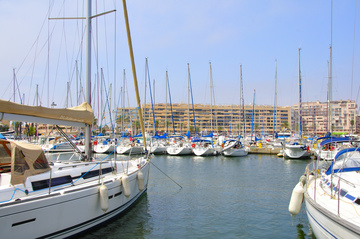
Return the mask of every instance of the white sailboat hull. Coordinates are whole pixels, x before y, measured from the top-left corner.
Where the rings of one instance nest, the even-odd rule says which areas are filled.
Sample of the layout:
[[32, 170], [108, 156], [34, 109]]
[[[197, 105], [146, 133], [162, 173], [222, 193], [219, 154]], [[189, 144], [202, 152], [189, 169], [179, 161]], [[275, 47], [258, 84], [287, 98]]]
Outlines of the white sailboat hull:
[[231, 149], [227, 149], [223, 151], [223, 154], [224, 156], [235, 157], [247, 156], [249, 151], [244, 148], [229, 148]]
[[144, 190], [140, 191], [138, 185], [137, 174], [138, 170], [134, 170], [128, 174], [131, 194], [128, 198], [124, 195], [121, 180], [122, 173], [106, 175], [103, 179], [104, 184], [108, 190], [108, 208], [106, 212], [101, 209], [100, 204], [99, 188], [101, 184], [98, 179], [82, 184], [68, 187], [57, 190], [53, 188], [51, 194], [47, 188], [39, 194], [32, 196], [21, 196], [18, 201], [11, 201], [1, 204], [0, 209], [0, 231], [3, 232], [1, 238], [36, 238], [40, 237], [53, 238], [65, 238], [77, 234], [100, 224], [118, 215], [131, 206], [146, 190], [149, 168], [149, 164], [147, 161], [141, 169], [144, 175]]
[[[360, 238], [359, 216], [355, 212], [357, 205], [353, 205], [350, 201], [344, 202], [348, 199], [344, 198], [340, 199], [340, 207], [338, 204], [339, 202], [336, 198], [332, 197], [320, 189], [321, 187], [319, 186], [320, 178], [318, 178], [316, 183], [318, 192], [314, 191], [314, 179], [310, 184], [305, 193], [304, 198], [308, 219], [313, 232], [318, 239], [325, 238]], [[339, 218], [338, 214], [340, 208], [340, 216]], [[314, 193], [316, 197], [314, 201]]]
[[285, 147], [283, 151], [284, 158], [291, 159], [309, 159], [311, 155], [309, 151], [308, 150], [303, 148], [303, 145], [285, 145]]
[[151, 146], [150, 149], [150, 153], [155, 154], [165, 154], [167, 150], [167, 147], [165, 146]]
[[193, 153], [198, 156], [212, 156], [217, 154], [216, 150], [215, 149], [210, 147], [206, 148], [202, 147], [196, 147], [193, 149]]
[[109, 144], [105, 145], [101, 144], [97, 144], [96, 146], [95, 144], [93, 149], [95, 153], [99, 153], [102, 154], [102, 153], [106, 154], [110, 154], [110, 153], [114, 152], [115, 148], [115, 145], [113, 144]]
[[170, 155], [192, 155], [193, 153], [193, 149], [190, 147], [168, 147], [167, 149], [167, 153]]
[[130, 155], [136, 154], [140, 154], [144, 153], [143, 147], [137, 146], [118, 146], [116, 149], [117, 153], [120, 154], [132, 154]]
[[42, 145], [43, 150], [48, 153], [53, 153], [70, 152], [75, 150], [71, 147], [71, 146], [69, 142], [65, 142], [61, 143], [55, 144], [50, 144]]

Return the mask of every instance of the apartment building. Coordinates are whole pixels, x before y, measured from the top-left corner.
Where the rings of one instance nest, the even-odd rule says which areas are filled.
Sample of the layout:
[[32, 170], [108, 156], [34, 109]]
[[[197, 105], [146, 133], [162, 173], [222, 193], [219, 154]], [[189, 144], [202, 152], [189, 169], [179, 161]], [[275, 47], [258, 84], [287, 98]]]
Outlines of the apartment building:
[[[182, 103], [178, 104], [167, 104], [159, 103], [154, 105], [153, 104], [156, 129], [159, 133], [168, 132], [168, 134], [184, 134], [189, 130], [195, 132], [206, 134], [212, 132], [222, 134], [229, 134], [238, 135], [239, 131], [243, 135], [250, 134], [253, 124], [253, 132], [259, 134], [272, 134], [274, 129], [278, 132], [285, 128], [290, 128], [291, 111], [291, 107], [278, 107], [274, 116], [274, 106], [255, 105], [254, 110], [252, 105], [246, 105], [240, 109], [239, 105], [223, 105], [213, 106], [209, 105], [195, 104], [193, 110], [192, 105]], [[143, 113], [146, 130], [149, 132], [154, 132], [154, 121], [152, 108], [151, 104], [143, 105]], [[117, 125], [122, 125], [122, 131], [126, 129], [132, 116], [128, 117], [123, 117], [123, 124], [119, 120]], [[134, 133], [139, 132], [138, 118], [133, 120], [131, 128]], [[137, 112], [132, 108], [119, 113], [125, 115], [130, 111]]]
[[[330, 131], [334, 133], [343, 133], [347, 134], [355, 132], [359, 132], [358, 127], [358, 122], [359, 118], [356, 113], [357, 105], [354, 100], [343, 100], [339, 101], [332, 101], [330, 105], [326, 102], [310, 102], [302, 103], [302, 129], [304, 134], [317, 134], [324, 134]], [[299, 122], [299, 104], [292, 106], [291, 129], [293, 131], [298, 131], [300, 126]]]

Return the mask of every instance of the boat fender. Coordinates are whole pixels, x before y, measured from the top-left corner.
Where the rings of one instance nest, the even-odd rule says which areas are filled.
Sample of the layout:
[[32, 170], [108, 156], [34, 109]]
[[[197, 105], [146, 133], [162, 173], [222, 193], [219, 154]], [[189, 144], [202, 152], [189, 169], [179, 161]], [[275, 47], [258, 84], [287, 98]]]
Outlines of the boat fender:
[[141, 192], [142, 191], [144, 190], [144, 176], [140, 169], [139, 170], [137, 174], [138, 183], [138, 187]]
[[124, 195], [128, 198], [131, 194], [130, 184], [129, 181], [129, 177], [125, 174], [122, 178], [123, 191]]
[[100, 207], [104, 212], [104, 213], [108, 210], [109, 206], [109, 202], [108, 191], [107, 187], [103, 184], [99, 187], [100, 203]]
[[300, 183], [301, 181], [302, 185], [304, 185], [306, 184], [306, 179], [307, 179], [305, 175], [302, 175], [299, 180]]
[[292, 216], [296, 215], [300, 212], [301, 206], [303, 200], [303, 196], [305, 191], [302, 182], [298, 182], [298, 184], [293, 189], [288, 209], [291, 215]]

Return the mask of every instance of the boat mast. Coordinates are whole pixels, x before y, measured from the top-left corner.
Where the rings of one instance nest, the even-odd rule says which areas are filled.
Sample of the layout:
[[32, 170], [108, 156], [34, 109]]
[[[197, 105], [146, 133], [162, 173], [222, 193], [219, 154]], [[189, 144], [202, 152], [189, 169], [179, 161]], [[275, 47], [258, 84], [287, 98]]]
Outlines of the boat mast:
[[332, 117], [331, 110], [332, 92], [332, 19], [333, 5], [333, 1], [331, 1], [331, 37], [330, 50], [330, 54], [329, 71], [328, 88], [328, 132], [332, 132]]
[[[152, 92], [154, 93], [152, 93], [150, 77], [149, 69], [148, 64], [147, 57], [146, 59], [146, 67], [147, 71], [146, 73], [148, 74], [149, 86], [150, 98], [151, 102], [152, 112], [154, 128], [154, 133], [155, 137], [157, 135], [157, 131], [155, 118], [154, 107], [154, 103], [155, 103], [153, 99], [155, 98], [155, 90]], [[154, 83], [154, 89], [155, 87], [155, 81]], [[149, 113], [149, 119], [150, 117], [150, 111]], [[154, 97], [151, 95], [154, 94]]]
[[212, 90], [213, 86], [212, 71], [211, 62], [209, 62], [210, 72], [210, 99], [211, 103], [210, 104], [210, 117], [211, 115], [210, 122], [210, 132], [214, 131], [213, 130], [213, 129], [212, 126], [213, 128], [212, 114], [213, 116], [212, 111], [212, 92], [213, 94]]
[[190, 86], [189, 73], [190, 75], [189, 70], [189, 63], [187, 63], [188, 73], [188, 131], [190, 134], [190, 115], [189, 117], [190, 113], [190, 105], [189, 107], [190, 101]]
[[[251, 139], [250, 144], [252, 141], [253, 133], [254, 119], [254, 111], [256, 94], [256, 90], [254, 89], [253, 104], [252, 118], [251, 131]], [[255, 137], [254, 140], [255, 142]]]
[[275, 140], [275, 132], [276, 122], [276, 118], [277, 102], [277, 59], [275, 59], [275, 91], [274, 108], [274, 112], [273, 129], [273, 140]]
[[239, 138], [241, 135], [241, 102], [242, 94], [241, 89], [242, 91], [242, 65], [240, 65], [240, 97], [239, 101], [240, 99], [239, 106]]
[[[173, 114], [172, 104], [171, 97], [170, 86], [169, 84], [168, 71], [166, 71], [166, 78], [168, 91], [169, 95], [170, 105], [171, 114], [173, 129], [173, 133], [175, 136], [175, 126]], [[181, 119], [180, 122], [180, 134], [182, 133], [181, 130]], [[167, 121], [166, 120], [166, 125], [167, 125]], [[166, 127], [167, 130], [167, 126]]]
[[166, 80], [165, 84], [166, 82], [165, 88], [166, 86], [165, 93], [166, 91], [165, 96], [165, 132], [167, 132], [167, 102], [168, 92], [167, 88], [168, 82], [168, 72], [166, 69]]
[[193, 114], [194, 128], [195, 136], [197, 133], [196, 124], [195, 115], [194, 104], [193, 100], [192, 87], [190, 74], [189, 65], [188, 63], [188, 71], [189, 87], [189, 91], [191, 94], [192, 108]]
[[125, 134], [125, 127], [124, 123], [125, 124], [124, 120], [126, 119], [124, 119], [125, 113], [125, 85], [126, 73], [124, 68], [123, 70], [123, 83], [121, 89], [121, 99], [122, 97], [121, 104], [121, 131], [123, 131], [124, 136]]
[[[147, 86], [147, 79], [148, 67], [147, 69], [148, 65], [148, 60], [149, 59], [145, 58], [145, 83], [144, 98], [144, 116], [143, 116], [146, 121], [146, 104], [147, 100], [146, 102]], [[151, 86], [150, 87], [151, 89]], [[150, 92], [151, 94], [151, 91]], [[150, 119], [150, 116], [149, 117]]]
[[244, 100], [243, 82], [242, 75], [242, 65], [240, 65], [241, 77], [241, 94], [242, 98], [241, 100], [242, 106], [242, 110], [243, 118], [242, 116], [243, 122], [243, 135], [245, 138], [246, 132], [245, 115]]
[[144, 142], [145, 154], [147, 151], [144, 124], [142, 114], [141, 104], [139, 94], [137, 80], [134, 57], [132, 44], [130, 30], [128, 16], [127, 11], [126, 2], [127, 1], [123, 0], [123, 6], [125, 22], [126, 26], [128, 43], [129, 47], [130, 56], [132, 68], [134, 85], [137, 102], [137, 104], [139, 108], [139, 113], [140, 123], [142, 132], [143, 142]]
[[299, 48], [298, 51], [298, 65], [299, 73], [298, 71], [299, 83], [299, 122], [300, 138], [300, 143], [302, 140], [302, 99], [301, 82], [301, 78], [300, 61], [300, 54], [301, 48]]
[[[87, 2], [86, 29], [86, 89], [85, 100], [91, 107], [91, 0], [88, 0]], [[91, 146], [91, 126], [90, 124], [85, 126], [85, 159], [86, 161], [90, 161], [92, 151]]]

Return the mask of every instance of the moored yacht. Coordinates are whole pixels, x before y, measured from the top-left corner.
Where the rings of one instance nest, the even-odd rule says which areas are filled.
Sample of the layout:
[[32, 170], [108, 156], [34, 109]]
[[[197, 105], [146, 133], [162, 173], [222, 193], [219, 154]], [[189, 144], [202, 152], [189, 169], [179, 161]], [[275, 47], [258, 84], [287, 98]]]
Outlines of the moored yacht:
[[300, 210], [303, 199], [304, 198], [308, 219], [313, 232], [317, 238], [360, 238], [360, 216], [358, 212], [360, 211], [360, 173], [360, 148], [349, 148], [344, 149], [337, 153], [332, 163], [324, 161], [309, 164], [305, 172], [305, 176], [301, 177], [300, 181], [293, 191], [289, 206], [289, 210], [291, 214], [296, 215]]

